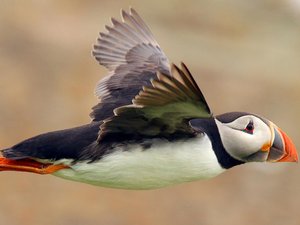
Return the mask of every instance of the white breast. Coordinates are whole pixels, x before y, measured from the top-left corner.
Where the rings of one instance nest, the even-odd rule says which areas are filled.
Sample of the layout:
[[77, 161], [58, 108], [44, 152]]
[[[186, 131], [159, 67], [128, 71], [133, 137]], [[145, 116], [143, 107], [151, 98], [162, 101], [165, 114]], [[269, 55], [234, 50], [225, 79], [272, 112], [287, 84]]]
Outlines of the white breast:
[[[109, 187], [127, 189], [152, 189], [167, 186], [174, 184], [213, 177], [225, 170], [220, 166], [214, 153], [210, 141], [206, 135], [199, 135], [198, 137], [188, 141], [167, 142], [169, 141], [154, 140], [152, 147], [145, 150], [138, 145], [130, 145], [129, 150], [115, 149], [114, 152], [105, 156], [101, 160], [92, 163], [82, 162], [71, 165], [71, 169], [66, 169], [58, 171], [54, 175], [67, 179], [78, 181], [95, 185]], [[64, 164], [70, 164], [68, 160], [64, 160]]]

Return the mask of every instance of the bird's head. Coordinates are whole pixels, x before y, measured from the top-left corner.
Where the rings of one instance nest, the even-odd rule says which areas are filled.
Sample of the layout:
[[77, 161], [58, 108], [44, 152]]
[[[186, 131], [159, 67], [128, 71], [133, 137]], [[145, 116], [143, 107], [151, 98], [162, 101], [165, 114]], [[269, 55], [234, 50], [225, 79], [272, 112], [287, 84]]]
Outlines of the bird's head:
[[295, 146], [290, 138], [279, 128], [273, 123], [263, 118], [249, 113], [233, 112], [216, 116], [216, 122], [224, 148], [232, 157], [243, 162], [298, 162], [298, 155]]

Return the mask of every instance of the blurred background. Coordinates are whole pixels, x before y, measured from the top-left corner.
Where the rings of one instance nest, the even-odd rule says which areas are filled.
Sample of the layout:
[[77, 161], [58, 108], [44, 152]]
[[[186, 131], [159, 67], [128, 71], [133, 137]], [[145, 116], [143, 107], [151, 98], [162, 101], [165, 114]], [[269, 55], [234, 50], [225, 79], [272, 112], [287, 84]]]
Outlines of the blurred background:
[[[118, 10], [132, 6], [139, 12], [149, 25], [161, 46], [171, 61], [177, 63], [182, 60], [188, 65], [206, 96], [207, 100], [215, 114], [231, 111], [248, 111], [265, 116], [286, 131], [300, 150], [299, 128], [300, 124], [300, 0], [217, 0], [153, 1], [129, 0], [122, 1], [36, 0], [19, 1], [15, 0], [0, 0], [0, 148], [8, 147], [24, 139], [43, 132], [66, 128], [88, 123], [90, 108], [98, 102], [92, 92], [98, 80], [107, 73], [91, 56], [91, 50], [99, 31], [104, 31], [104, 24], [110, 24], [110, 16], [120, 18]], [[0, 225], [83, 225], [131, 225], [135, 224], [152, 225], [212, 225], [219, 224], [226, 225], [247, 224], [300, 225], [300, 177], [299, 164], [250, 164], [234, 168], [214, 179], [175, 186], [163, 189], [147, 191], [132, 191], [108, 189], [64, 180], [51, 176], [43, 176], [10, 172], [0, 174]]]

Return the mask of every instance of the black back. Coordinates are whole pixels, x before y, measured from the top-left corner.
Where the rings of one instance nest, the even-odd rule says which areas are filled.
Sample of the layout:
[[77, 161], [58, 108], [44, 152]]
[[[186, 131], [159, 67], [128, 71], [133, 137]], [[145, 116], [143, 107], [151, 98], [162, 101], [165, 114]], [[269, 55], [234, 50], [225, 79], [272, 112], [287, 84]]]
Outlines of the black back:
[[12, 159], [32, 158], [52, 160], [67, 159], [77, 159], [82, 151], [88, 146], [97, 140], [99, 130], [100, 122], [93, 122], [93, 123], [74, 128], [51, 132], [39, 135], [28, 139], [17, 144], [10, 148], [3, 150], [2, 154], [4, 157]]

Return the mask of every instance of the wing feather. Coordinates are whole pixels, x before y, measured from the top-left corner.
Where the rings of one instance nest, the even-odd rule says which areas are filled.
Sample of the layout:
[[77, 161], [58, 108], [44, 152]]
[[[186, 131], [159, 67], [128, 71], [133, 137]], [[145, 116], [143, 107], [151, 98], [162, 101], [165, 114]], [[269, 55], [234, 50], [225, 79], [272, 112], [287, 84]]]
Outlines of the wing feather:
[[170, 72], [169, 63], [167, 58], [156, 41], [149, 28], [135, 10], [131, 8], [129, 12], [121, 10], [122, 22], [114, 18], [111, 19], [112, 26], [105, 26], [107, 33], [100, 32], [92, 53], [98, 62], [109, 70], [109, 74], [98, 83], [96, 87], [96, 94], [101, 101], [94, 107], [91, 116], [94, 121], [100, 121], [113, 115], [113, 109], [125, 105], [131, 104], [132, 99], [139, 93], [143, 86], [151, 86], [150, 80], [156, 77], [156, 72], [159, 71], [168, 75]]
[[151, 81], [152, 87], [144, 87], [133, 100], [133, 104], [120, 107], [114, 110], [115, 115], [105, 121], [100, 127], [100, 131], [98, 139], [100, 143], [117, 138], [124, 137], [127, 141], [131, 138], [137, 139], [158, 137], [163, 138], [170, 138], [178, 133], [183, 137], [194, 134], [194, 130], [189, 126], [188, 121], [195, 118], [211, 118], [212, 114], [206, 101], [200, 89], [185, 65], [182, 62], [180, 70], [177, 66], [172, 65], [172, 77], [159, 72], [156, 78]]

